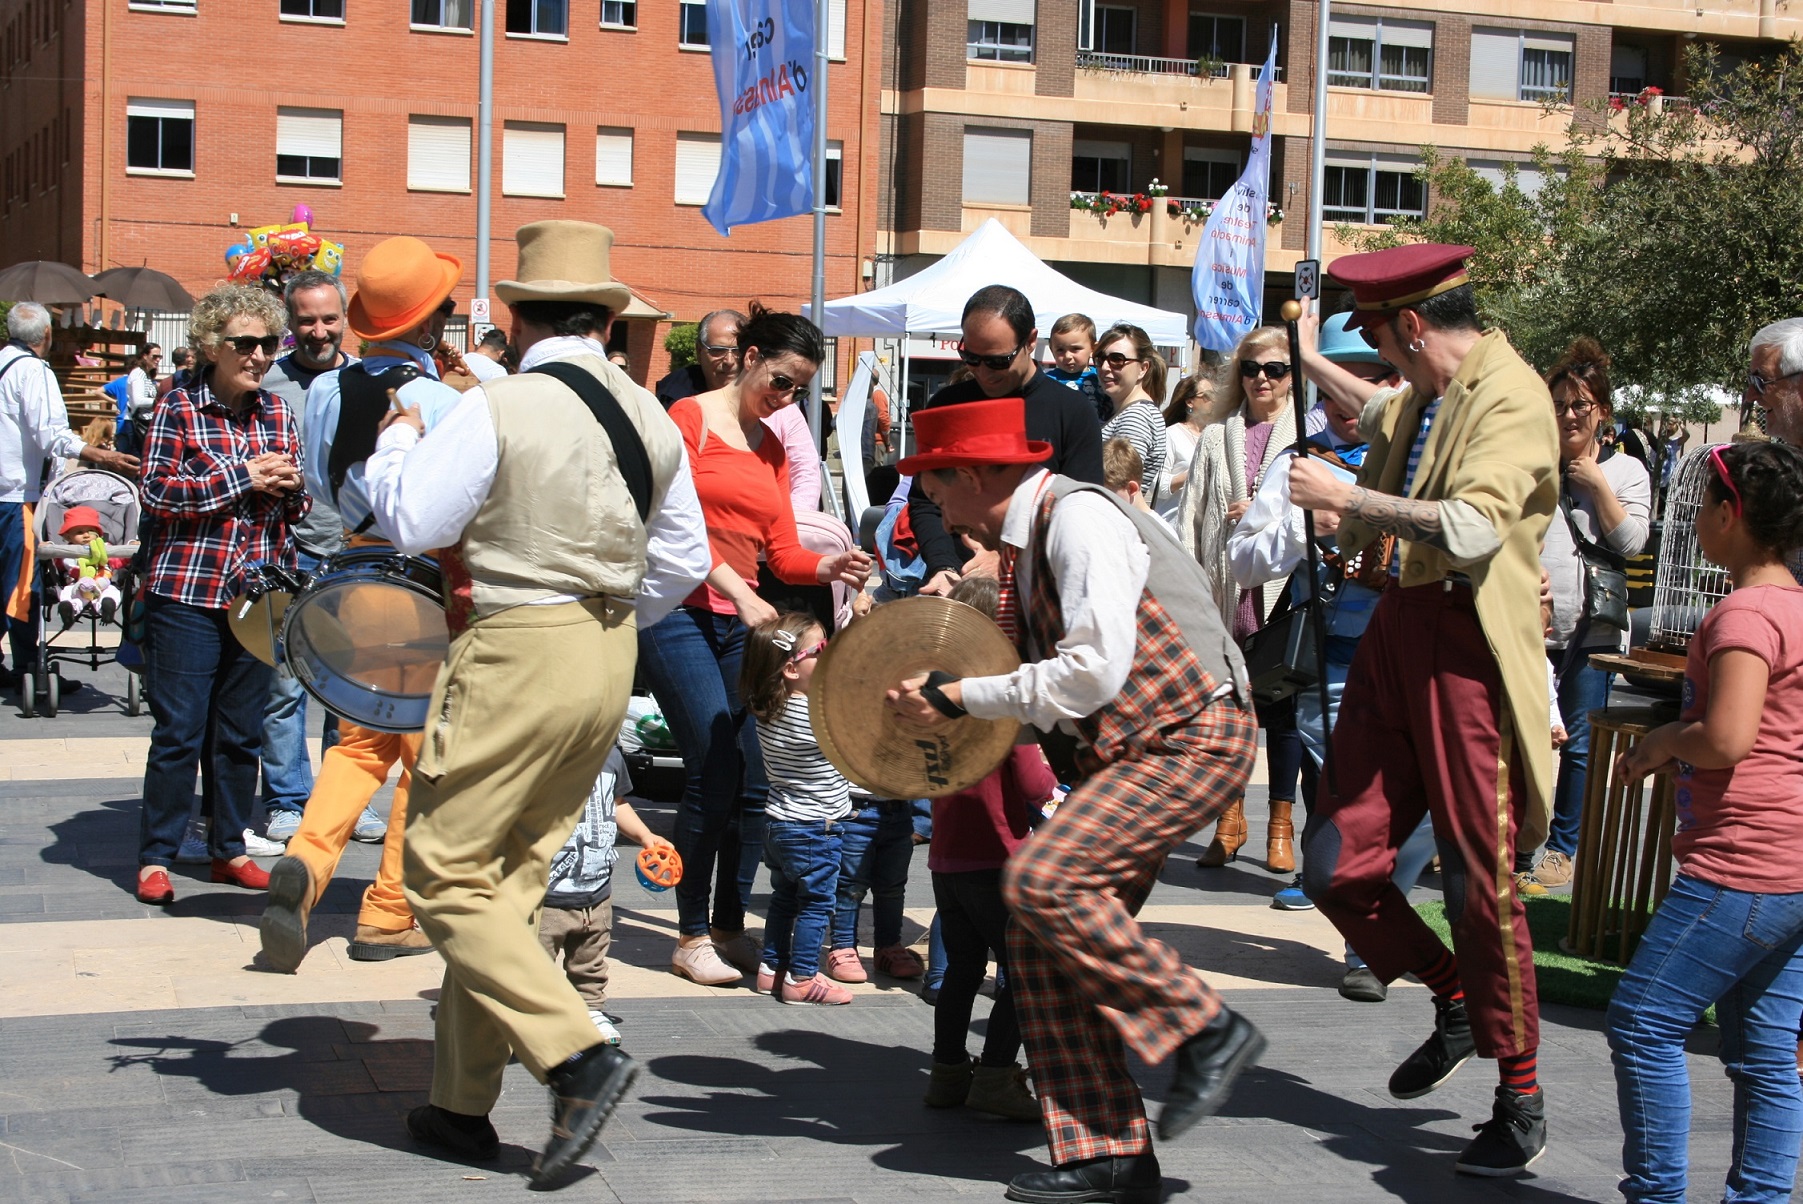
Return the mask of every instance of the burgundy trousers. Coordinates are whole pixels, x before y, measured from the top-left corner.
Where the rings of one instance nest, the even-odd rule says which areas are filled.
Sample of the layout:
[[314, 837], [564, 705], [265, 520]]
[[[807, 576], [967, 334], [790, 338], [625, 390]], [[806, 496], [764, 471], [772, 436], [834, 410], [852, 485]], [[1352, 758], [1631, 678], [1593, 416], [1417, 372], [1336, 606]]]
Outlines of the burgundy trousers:
[[1513, 878], [1516, 833], [1528, 798], [1520, 740], [1550, 740], [1548, 727], [1517, 734], [1505, 697], [1499, 668], [1482, 631], [1469, 587], [1443, 583], [1385, 591], [1350, 668], [1332, 741], [1335, 782], [1310, 817], [1304, 841], [1304, 883], [1307, 894], [1384, 982], [1432, 966], [1445, 948], [1391, 881], [1398, 849], [1426, 814], [1431, 816], [1442, 865], [1447, 913], [1477, 1050], [1484, 1057], [1519, 1054], [1538, 1048], [1538, 1007], [1531, 941]]

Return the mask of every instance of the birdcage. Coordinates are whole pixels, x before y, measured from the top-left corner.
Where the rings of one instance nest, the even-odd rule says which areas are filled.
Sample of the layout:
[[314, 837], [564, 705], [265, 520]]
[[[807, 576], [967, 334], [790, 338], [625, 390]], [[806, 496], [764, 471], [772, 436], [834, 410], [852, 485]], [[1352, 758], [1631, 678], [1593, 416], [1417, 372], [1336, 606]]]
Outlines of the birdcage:
[[1666, 503], [1663, 538], [1658, 555], [1647, 647], [1658, 652], [1682, 654], [1708, 611], [1731, 590], [1727, 571], [1705, 560], [1696, 538], [1695, 520], [1704, 501], [1706, 484], [1713, 470], [1707, 453], [1719, 443], [1697, 448], [1682, 458], [1674, 469]]

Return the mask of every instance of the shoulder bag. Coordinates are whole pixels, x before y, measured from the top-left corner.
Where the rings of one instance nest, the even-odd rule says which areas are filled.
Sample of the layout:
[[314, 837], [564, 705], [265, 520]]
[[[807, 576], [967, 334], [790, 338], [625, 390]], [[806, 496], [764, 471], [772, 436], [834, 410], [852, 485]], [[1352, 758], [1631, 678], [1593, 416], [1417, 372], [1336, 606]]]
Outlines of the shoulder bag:
[[1591, 541], [1583, 535], [1576, 523], [1569, 495], [1562, 487], [1560, 505], [1580, 557], [1583, 589], [1583, 617], [1592, 624], [1624, 631], [1629, 630], [1628, 591], [1624, 557]]

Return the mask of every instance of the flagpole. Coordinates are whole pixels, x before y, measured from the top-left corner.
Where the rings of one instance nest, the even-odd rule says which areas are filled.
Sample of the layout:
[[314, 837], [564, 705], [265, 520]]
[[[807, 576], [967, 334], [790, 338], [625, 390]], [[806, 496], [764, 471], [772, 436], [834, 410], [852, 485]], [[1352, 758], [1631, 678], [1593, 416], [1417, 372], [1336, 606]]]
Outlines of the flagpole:
[[[490, 265], [492, 173], [493, 59], [494, 7], [498, 0], [481, 0], [479, 37], [478, 168], [475, 296], [485, 301], [489, 298]], [[476, 333], [472, 322], [469, 349], [474, 350]]]
[[1317, 43], [1313, 79], [1314, 91], [1311, 127], [1311, 178], [1309, 198], [1307, 241], [1307, 257], [1319, 262], [1322, 258], [1325, 158], [1325, 123], [1327, 100], [1327, 68], [1329, 49], [1330, 0], [1320, 0], [1317, 21]]
[[[828, 0], [815, 0], [815, 49], [812, 85], [814, 96], [812, 305], [812, 320], [824, 330], [825, 278], [826, 193], [827, 109], [829, 55]], [[823, 374], [817, 371], [811, 382], [808, 407], [809, 425], [816, 453], [822, 451], [823, 399]], [[844, 176], [842, 163], [842, 190]]]

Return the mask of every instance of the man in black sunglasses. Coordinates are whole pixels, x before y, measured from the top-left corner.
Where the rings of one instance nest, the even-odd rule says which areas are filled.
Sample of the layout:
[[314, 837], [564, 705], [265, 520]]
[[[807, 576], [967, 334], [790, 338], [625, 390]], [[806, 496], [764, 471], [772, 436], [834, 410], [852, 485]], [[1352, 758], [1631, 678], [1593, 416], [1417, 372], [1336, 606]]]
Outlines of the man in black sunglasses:
[[720, 389], [738, 374], [740, 366], [737, 343], [739, 332], [745, 321], [744, 315], [734, 310], [719, 310], [706, 314], [697, 327], [695, 352], [696, 362], [669, 374], [657, 383], [653, 392], [666, 409], [677, 400]]
[[[1045, 465], [1054, 472], [1096, 485], [1103, 482], [1100, 423], [1093, 405], [1080, 393], [1054, 381], [1040, 371], [1035, 356], [1038, 338], [1031, 301], [1019, 291], [1006, 285], [990, 285], [972, 294], [963, 312], [960, 357], [971, 370], [971, 379], [943, 388], [928, 401], [927, 408], [1019, 395], [1025, 400], [1027, 437], [1050, 444], [1052, 452]], [[939, 508], [915, 481], [909, 498], [909, 517], [927, 567], [923, 594], [947, 595], [964, 572], [996, 574], [996, 554], [991, 552], [974, 553], [946, 528]]]

